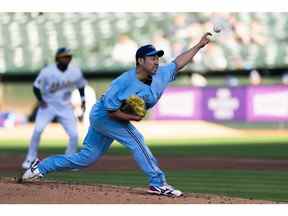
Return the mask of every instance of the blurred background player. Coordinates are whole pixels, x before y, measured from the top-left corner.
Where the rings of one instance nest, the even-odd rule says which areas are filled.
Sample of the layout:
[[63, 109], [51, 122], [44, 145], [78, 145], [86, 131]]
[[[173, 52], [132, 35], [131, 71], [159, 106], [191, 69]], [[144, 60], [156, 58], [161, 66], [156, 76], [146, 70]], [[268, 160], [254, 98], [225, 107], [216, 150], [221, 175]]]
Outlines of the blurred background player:
[[92, 108], [92, 107], [96, 102], [96, 94], [94, 90], [90, 85], [86, 85], [84, 91], [85, 89], [85, 110], [82, 109], [82, 100], [80, 95], [79, 94], [78, 90], [75, 89], [72, 93], [71, 97], [71, 101], [74, 111], [75, 116], [77, 117], [79, 121], [84, 123], [85, 128], [88, 128], [89, 124], [89, 114]]
[[56, 53], [55, 58], [55, 63], [47, 66], [43, 68], [34, 82], [33, 91], [39, 103], [39, 108], [36, 115], [35, 126], [26, 158], [22, 164], [23, 169], [28, 169], [37, 157], [39, 144], [41, 135], [46, 126], [55, 118], [63, 127], [69, 137], [69, 142], [65, 153], [70, 154], [75, 153], [77, 149], [78, 137], [77, 126], [70, 99], [72, 91], [76, 88], [79, 90], [81, 99], [81, 106], [84, 112], [85, 108], [85, 93], [84, 88], [86, 84], [86, 80], [85, 80], [79, 67], [69, 65], [72, 59], [71, 50], [66, 48], [59, 48]]

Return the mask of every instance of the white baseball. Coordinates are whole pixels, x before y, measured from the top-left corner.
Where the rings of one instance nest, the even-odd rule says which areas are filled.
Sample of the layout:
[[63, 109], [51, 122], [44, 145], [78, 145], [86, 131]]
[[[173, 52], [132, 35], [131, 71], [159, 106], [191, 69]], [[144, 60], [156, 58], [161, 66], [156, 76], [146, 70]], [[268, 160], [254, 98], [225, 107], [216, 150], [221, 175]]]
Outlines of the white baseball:
[[220, 33], [222, 31], [223, 27], [219, 22], [218, 24], [214, 24], [213, 29], [214, 32], [216, 33]]

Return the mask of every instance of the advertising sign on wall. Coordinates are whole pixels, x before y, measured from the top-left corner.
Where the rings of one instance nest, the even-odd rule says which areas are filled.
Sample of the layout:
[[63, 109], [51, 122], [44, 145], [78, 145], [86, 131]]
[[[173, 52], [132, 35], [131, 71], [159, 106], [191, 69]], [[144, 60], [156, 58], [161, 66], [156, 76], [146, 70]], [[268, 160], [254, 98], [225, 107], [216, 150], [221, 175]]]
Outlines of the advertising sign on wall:
[[253, 86], [228, 88], [214, 87], [197, 88], [181, 87], [174, 87], [167, 89], [152, 112], [152, 118], [157, 119], [194, 120], [198, 119], [210, 121], [234, 121], [263, 122], [288, 121], [288, 86], [277, 85], [273, 86]]
[[224, 88], [208, 87], [202, 89], [202, 119], [214, 121], [223, 120], [245, 120], [245, 88]]
[[288, 120], [288, 88], [285, 86], [261, 86], [257, 87], [249, 87], [247, 90], [247, 106], [246, 113], [248, 121], [281, 121]]
[[201, 115], [199, 107], [201, 106], [200, 89], [194, 88], [180, 88], [172, 87], [167, 89], [160, 99], [158, 103], [154, 108], [152, 114], [152, 119], [177, 119], [181, 120], [186, 119], [192, 120], [193, 119], [200, 119]]

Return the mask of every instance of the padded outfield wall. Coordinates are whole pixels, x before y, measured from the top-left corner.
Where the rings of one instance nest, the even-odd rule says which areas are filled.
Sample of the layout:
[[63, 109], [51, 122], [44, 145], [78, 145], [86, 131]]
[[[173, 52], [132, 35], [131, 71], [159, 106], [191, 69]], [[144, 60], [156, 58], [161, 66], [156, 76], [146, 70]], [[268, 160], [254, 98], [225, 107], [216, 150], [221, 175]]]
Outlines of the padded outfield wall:
[[[187, 83], [189, 79], [178, 79], [175, 84], [167, 89], [156, 107], [149, 112], [149, 118], [158, 120], [162, 119], [179, 120], [201, 120], [222, 122], [255, 123], [273, 122], [277, 123], [288, 123], [288, 86], [282, 85], [266, 85], [254, 86], [244, 85], [236, 87], [225, 87], [222, 83], [218, 86], [210, 86], [202, 88], [193, 87]], [[2, 97], [1, 110], [27, 115], [29, 115], [36, 103], [36, 99], [33, 95], [32, 88], [32, 83], [23, 83], [3, 83], [2, 88]], [[97, 99], [103, 94], [111, 82], [111, 78], [106, 80], [89, 80], [89, 84], [95, 91]]]
[[207, 87], [203, 88], [181, 87], [170, 87], [164, 94], [152, 112], [151, 118], [159, 120], [196, 120], [219, 121], [268, 122], [288, 121], [288, 86], [280, 85], [272, 85], [270, 86], [257, 86], [227, 87]]

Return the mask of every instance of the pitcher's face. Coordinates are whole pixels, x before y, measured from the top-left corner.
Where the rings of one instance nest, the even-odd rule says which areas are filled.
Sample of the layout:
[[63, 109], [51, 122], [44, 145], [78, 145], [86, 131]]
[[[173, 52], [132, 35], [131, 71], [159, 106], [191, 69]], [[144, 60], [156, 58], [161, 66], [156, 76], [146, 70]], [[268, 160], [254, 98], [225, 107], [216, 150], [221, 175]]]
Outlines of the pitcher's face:
[[142, 64], [141, 65], [145, 71], [149, 74], [155, 74], [159, 66], [159, 57], [157, 56], [146, 56], [144, 59], [144, 63]]

